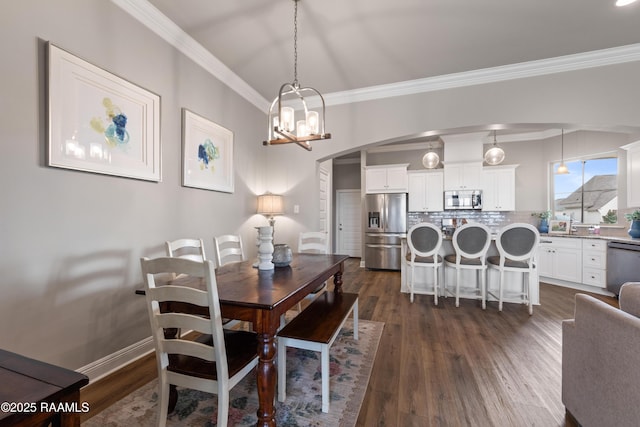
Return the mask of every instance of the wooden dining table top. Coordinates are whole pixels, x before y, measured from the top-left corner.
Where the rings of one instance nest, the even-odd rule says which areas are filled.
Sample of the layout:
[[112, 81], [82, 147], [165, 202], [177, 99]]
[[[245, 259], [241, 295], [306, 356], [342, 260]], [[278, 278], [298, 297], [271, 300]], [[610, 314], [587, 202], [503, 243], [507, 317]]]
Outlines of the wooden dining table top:
[[[221, 305], [234, 306], [272, 310], [284, 301], [302, 294], [301, 299], [326, 280], [328, 275], [333, 275], [341, 269], [345, 260], [350, 258], [346, 255], [330, 254], [309, 254], [295, 253], [290, 265], [286, 267], [277, 267], [271, 270], [259, 270], [253, 266], [253, 260], [248, 260], [225, 265], [216, 269], [216, 279], [219, 299]], [[177, 285], [188, 286], [204, 290], [205, 286], [203, 279], [190, 277], [179, 277], [166, 283]], [[144, 295], [144, 289], [136, 289], [137, 294]]]

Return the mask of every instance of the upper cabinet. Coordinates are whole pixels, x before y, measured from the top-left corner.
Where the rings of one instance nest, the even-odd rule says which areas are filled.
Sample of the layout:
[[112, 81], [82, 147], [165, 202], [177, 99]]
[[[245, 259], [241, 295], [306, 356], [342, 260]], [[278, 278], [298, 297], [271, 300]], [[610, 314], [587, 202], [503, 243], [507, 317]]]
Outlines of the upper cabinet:
[[640, 207], [640, 140], [631, 144], [622, 147], [627, 151], [627, 208], [636, 208]]
[[464, 163], [445, 163], [444, 170], [444, 190], [478, 190], [482, 189], [482, 162], [466, 162]]
[[366, 167], [365, 177], [366, 183], [365, 185], [366, 193], [404, 193], [408, 192], [408, 181], [407, 170], [408, 164], [402, 164], [400, 165], [392, 165], [370, 166]]
[[507, 165], [503, 166], [498, 166], [484, 167], [482, 173], [483, 204], [482, 209], [485, 211], [515, 211], [515, 169], [518, 165]]
[[438, 212], [443, 210], [443, 171], [436, 171], [428, 172], [424, 171], [414, 172], [412, 171], [408, 173], [408, 211], [413, 212]]

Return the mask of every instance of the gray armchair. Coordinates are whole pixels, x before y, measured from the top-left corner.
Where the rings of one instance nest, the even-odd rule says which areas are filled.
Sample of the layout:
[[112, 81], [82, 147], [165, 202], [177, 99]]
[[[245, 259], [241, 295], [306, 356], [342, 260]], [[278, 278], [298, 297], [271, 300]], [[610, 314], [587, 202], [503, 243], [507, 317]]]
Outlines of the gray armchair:
[[576, 294], [575, 319], [563, 320], [562, 365], [562, 400], [568, 414], [584, 427], [596, 426], [637, 427], [640, 423], [640, 282], [623, 284], [619, 297], [620, 309], [585, 294]]

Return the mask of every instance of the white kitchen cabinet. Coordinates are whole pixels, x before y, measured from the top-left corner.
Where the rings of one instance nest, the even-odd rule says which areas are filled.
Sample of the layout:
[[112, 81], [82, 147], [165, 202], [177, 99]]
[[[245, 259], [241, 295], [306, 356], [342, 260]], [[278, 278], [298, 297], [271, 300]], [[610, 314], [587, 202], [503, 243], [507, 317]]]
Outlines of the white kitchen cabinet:
[[559, 280], [581, 284], [582, 283], [583, 265], [582, 246], [582, 242], [580, 238], [548, 237], [542, 236], [538, 251], [538, 273], [540, 277], [546, 277]]
[[407, 171], [408, 163], [401, 165], [367, 166], [365, 174], [366, 183], [365, 185], [366, 193], [402, 193], [408, 191], [408, 180]]
[[627, 207], [640, 207], [640, 140], [631, 144], [621, 147], [627, 151]]
[[444, 176], [442, 171], [426, 172], [427, 171], [414, 172], [410, 171], [408, 174], [408, 210], [411, 212], [436, 212], [443, 211], [443, 182]]
[[482, 211], [515, 211], [515, 169], [518, 165], [510, 165], [508, 166], [500, 166], [484, 167], [482, 173], [483, 204]]
[[584, 284], [601, 288], [606, 288], [607, 248], [607, 243], [605, 240], [591, 239], [583, 239], [582, 244], [583, 274], [582, 276]]
[[470, 162], [468, 163], [445, 163], [444, 170], [444, 190], [482, 190], [482, 162]]

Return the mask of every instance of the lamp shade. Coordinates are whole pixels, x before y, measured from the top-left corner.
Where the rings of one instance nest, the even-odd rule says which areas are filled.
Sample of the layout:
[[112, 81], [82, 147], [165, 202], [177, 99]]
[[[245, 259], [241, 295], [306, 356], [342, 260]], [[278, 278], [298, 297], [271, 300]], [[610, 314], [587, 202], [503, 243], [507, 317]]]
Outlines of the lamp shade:
[[274, 215], [279, 215], [283, 214], [283, 196], [274, 194], [268, 193], [263, 195], [258, 196], [258, 200], [257, 213], [260, 214], [273, 216]]

